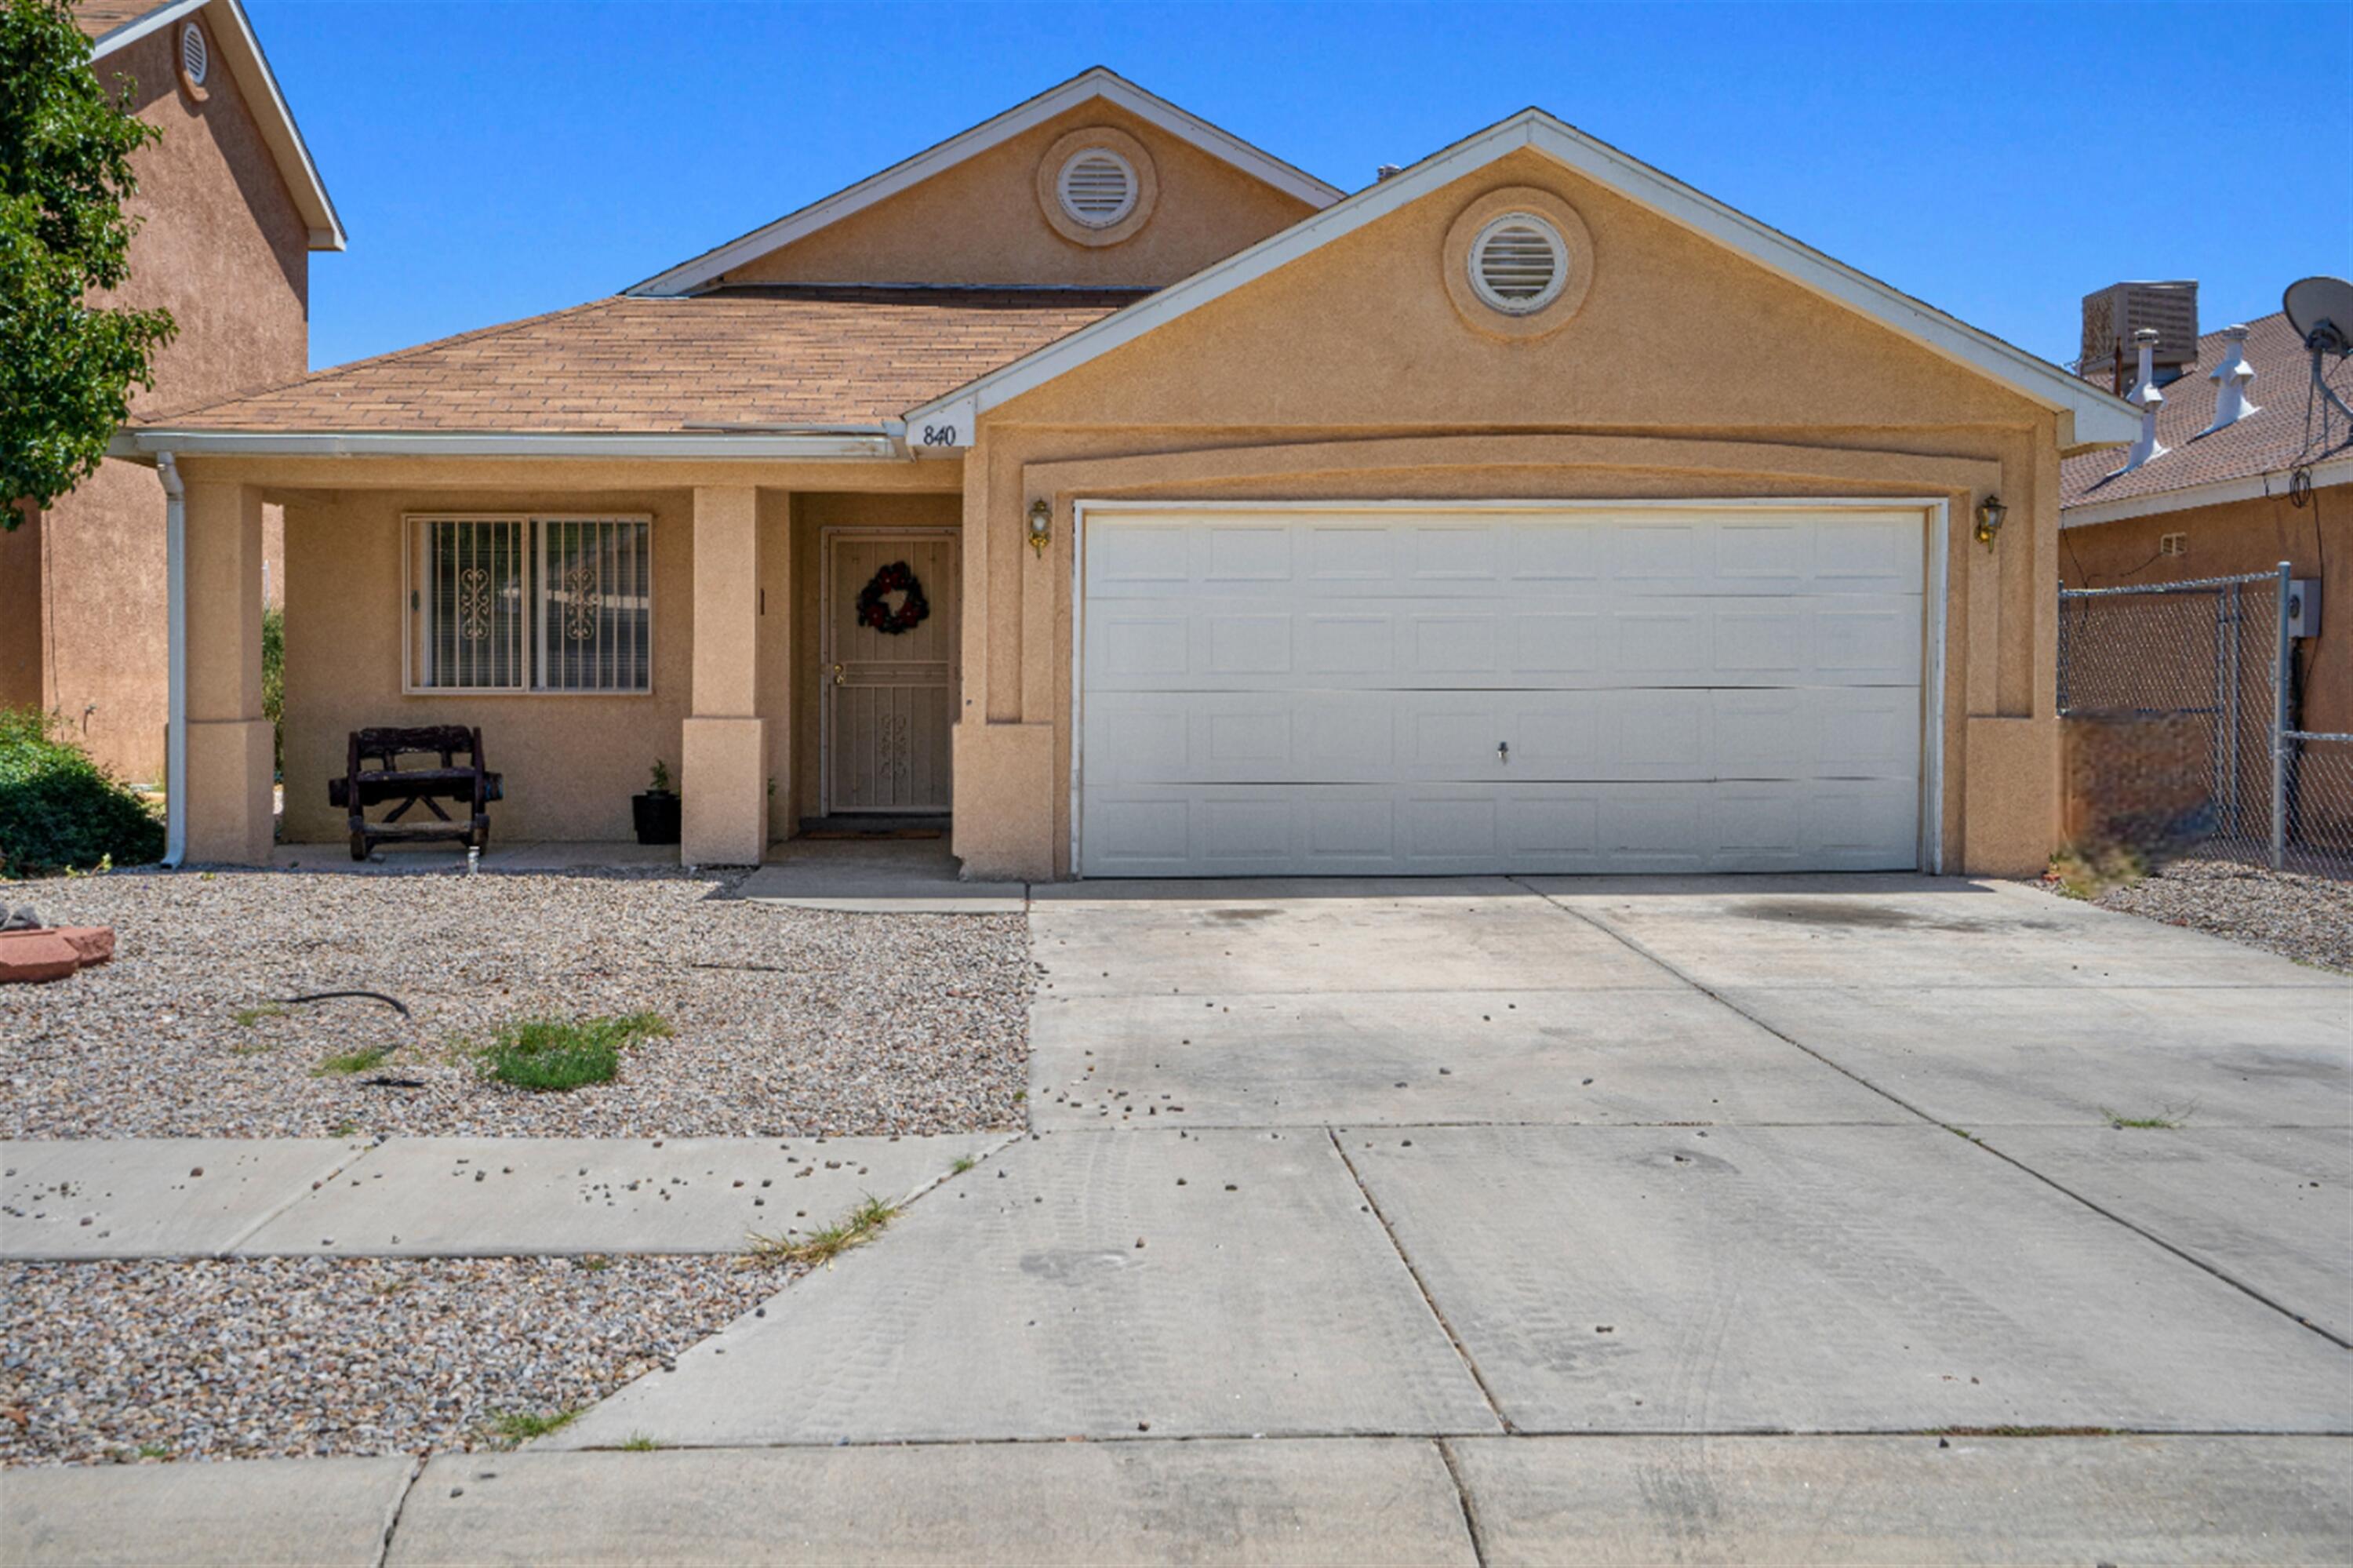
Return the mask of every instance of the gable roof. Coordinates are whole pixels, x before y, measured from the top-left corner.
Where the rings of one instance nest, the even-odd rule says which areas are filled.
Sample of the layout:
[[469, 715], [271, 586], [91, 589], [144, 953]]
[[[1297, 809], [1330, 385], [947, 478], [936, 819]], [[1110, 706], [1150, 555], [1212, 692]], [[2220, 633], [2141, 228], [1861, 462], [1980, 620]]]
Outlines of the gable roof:
[[2039, 357], [1947, 314], [1706, 196], [1538, 109], [1530, 108], [1467, 138], [1113, 315], [907, 413], [909, 424], [946, 417], [968, 429], [982, 413], [1224, 295], [1523, 147], [1539, 151], [1606, 187], [1949, 359], [2010, 387], [2030, 400], [2073, 418], [2072, 440], [2063, 425], [2063, 450], [2129, 441], [2137, 431], [2137, 415], [2129, 404]]
[[[776, 285], [733, 289], [684, 298], [612, 297], [314, 373], [277, 387], [143, 420], [129, 429], [136, 450], [343, 451], [381, 450], [451, 452], [617, 450], [631, 438], [655, 438], [756, 455], [893, 456], [899, 410], [1105, 315], [1135, 297], [1135, 292]], [[548, 437], [589, 438], [557, 446]]]
[[[2257, 412], [2208, 435], [2220, 391], [2210, 374], [2227, 354], [2226, 339], [2220, 331], [2200, 335], [2192, 368], [2165, 387], [2157, 422], [2159, 442], [2169, 450], [2129, 472], [2119, 472], [2119, 454], [2110, 451], [2078, 454], [2063, 461], [2061, 472], [2062, 525], [2075, 526], [2274, 493], [2284, 488], [2284, 475], [2300, 465], [2312, 464], [2316, 484], [2353, 482], [2353, 445], [2343, 439], [2324, 449], [2321, 420], [2307, 418], [2313, 396], [2307, 351], [2283, 313], [2249, 322], [2243, 356], [2257, 375], [2249, 391]], [[2353, 364], [2338, 359], [2330, 378], [2342, 396], [2353, 397]], [[2263, 482], [2270, 476], [2282, 476], [2269, 491]]]
[[236, 81], [308, 230], [310, 249], [340, 251], [346, 248], [346, 238], [339, 217], [239, 0], [170, 0], [164, 4], [140, 0], [75, 0], [72, 9], [77, 23], [92, 43], [92, 63], [193, 13], [204, 12], [212, 43]]
[[703, 287], [733, 267], [824, 228], [1092, 100], [1103, 100], [1316, 208], [1327, 207], [1341, 197], [1341, 191], [1101, 67], [1095, 67], [998, 115], [861, 181], [623, 291], [629, 295], [680, 294]]

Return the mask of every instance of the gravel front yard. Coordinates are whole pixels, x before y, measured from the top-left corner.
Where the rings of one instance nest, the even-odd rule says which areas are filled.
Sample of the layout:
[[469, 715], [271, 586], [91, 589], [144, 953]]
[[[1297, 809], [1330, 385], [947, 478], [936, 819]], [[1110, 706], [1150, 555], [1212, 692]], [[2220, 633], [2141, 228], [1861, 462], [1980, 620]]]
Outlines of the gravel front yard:
[[[24, 1138], [171, 1136], [475, 1135], [640, 1137], [917, 1134], [1020, 1126], [1031, 967], [1022, 917], [809, 912], [724, 898], [734, 878], [679, 873], [350, 875], [227, 872], [122, 874], [7, 885], [4, 895], [54, 923], [114, 926], [118, 959], [57, 985], [0, 987], [0, 1136]], [[657, 1012], [676, 1033], [628, 1046], [616, 1083], [533, 1094], [481, 1079], [471, 1049], [501, 1023], [536, 1015], [611, 1016]], [[413, 1017], [364, 1000], [273, 1008], [277, 998], [356, 988], [399, 997]], [[388, 1054], [359, 1071], [336, 1074], [322, 1065], [381, 1047]]]
[[578, 1409], [659, 1366], [767, 1298], [793, 1276], [787, 1270], [725, 1257], [623, 1257], [605, 1262], [557, 1258], [423, 1260], [324, 1259], [11, 1264], [0, 1266], [8, 1322], [0, 1361], [0, 1465], [393, 1453], [501, 1446], [499, 1416], [544, 1416]]
[[2311, 964], [2353, 972], [2353, 882], [2280, 872], [2222, 862], [2178, 859], [2138, 883], [2109, 889], [2094, 901], [2100, 906], [2170, 924], [2200, 929]]

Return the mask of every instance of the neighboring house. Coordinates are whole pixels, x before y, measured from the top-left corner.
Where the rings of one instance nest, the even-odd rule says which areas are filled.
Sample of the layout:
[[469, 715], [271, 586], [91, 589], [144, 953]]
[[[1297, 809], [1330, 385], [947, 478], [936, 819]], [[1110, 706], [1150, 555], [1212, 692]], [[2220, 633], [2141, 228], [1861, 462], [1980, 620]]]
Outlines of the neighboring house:
[[[70, 8], [92, 44], [92, 69], [111, 92], [127, 78], [134, 112], [164, 133], [132, 160], [140, 188], [125, 209], [140, 225], [130, 249], [130, 277], [115, 302], [172, 312], [179, 333], [155, 357], [153, 390], [133, 389], [133, 415], [147, 418], [282, 382], [308, 367], [308, 252], [343, 249], [343, 230], [238, 0], [78, 0]], [[0, 536], [0, 705], [50, 709], [99, 758], [136, 781], [164, 776], [167, 669], [164, 501], [151, 467], [111, 458], [69, 495]], [[277, 506], [267, 507], [264, 592], [275, 602], [282, 590]]]
[[[2151, 585], [2272, 570], [2287, 560], [2295, 577], [2318, 581], [2319, 635], [2295, 643], [2295, 727], [2327, 734], [2353, 730], [2353, 432], [2315, 396], [2307, 351], [2282, 313], [2201, 335], [2197, 332], [2195, 283], [2118, 284], [2087, 298], [2084, 374], [2112, 387], [2137, 378], [2136, 349], [2126, 328], [2164, 320], [2152, 353], [2153, 380], [2162, 398], [2153, 421], [2157, 450], [2135, 464], [2137, 450], [2085, 452], [2062, 464], [2061, 577], [2071, 588]], [[2353, 366], [2339, 359], [2330, 372], [2338, 395], [2353, 401]]]
[[271, 853], [269, 742], [252, 674], [264, 506], [287, 509], [286, 839], [341, 842], [325, 789], [358, 726], [476, 724], [506, 782], [495, 831], [509, 840], [619, 840], [655, 759], [678, 766], [689, 863], [749, 863], [807, 818], [948, 811], [968, 875], [2042, 867], [2058, 835], [2053, 659], [2062, 456], [2133, 438], [2135, 413], [2109, 392], [1954, 320], [1532, 109], [1346, 195], [1101, 69], [613, 298], [361, 362], [134, 428], [120, 443], [185, 488], [187, 766], [175, 843], [190, 860], [260, 862]]

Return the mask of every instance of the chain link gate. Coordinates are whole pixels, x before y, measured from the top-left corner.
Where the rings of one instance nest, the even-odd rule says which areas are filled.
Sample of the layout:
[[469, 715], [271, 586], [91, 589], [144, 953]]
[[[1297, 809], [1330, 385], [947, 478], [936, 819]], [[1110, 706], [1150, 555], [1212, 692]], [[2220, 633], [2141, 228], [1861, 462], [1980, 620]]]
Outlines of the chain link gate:
[[2306, 732], [2293, 727], [2295, 671], [2288, 617], [2289, 567], [2274, 572], [2099, 589], [2062, 589], [2059, 609], [2058, 707], [2062, 716], [2068, 837], [2073, 842], [2125, 844], [2157, 856], [2200, 855], [2337, 875], [2353, 874], [2353, 736]]

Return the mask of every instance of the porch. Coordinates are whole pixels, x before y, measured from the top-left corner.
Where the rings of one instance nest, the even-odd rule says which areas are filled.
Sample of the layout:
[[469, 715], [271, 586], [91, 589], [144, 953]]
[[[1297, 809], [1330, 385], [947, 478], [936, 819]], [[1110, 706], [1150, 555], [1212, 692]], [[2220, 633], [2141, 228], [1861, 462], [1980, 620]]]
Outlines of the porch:
[[[183, 459], [185, 756], [176, 848], [186, 862], [388, 870], [465, 863], [461, 845], [398, 846], [362, 866], [349, 861], [350, 821], [327, 788], [345, 774], [350, 734], [375, 726], [459, 726], [481, 731], [485, 766], [504, 777], [483, 868], [533, 871], [635, 864], [759, 865], [806, 821], [913, 820], [947, 831], [964, 604], [960, 464], [843, 465], [842, 488], [804, 461], [786, 485], [744, 482], [745, 467], [694, 463], [501, 464], [492, 484], [480, 465], [284, 460], [267, 465]], [[272, 812], [272, 738], [261, 705], [259, 520], [264, 502], [283, 506], [286, 522], [282, 816]], [[681, 799], [681, 842], [671, 847], [637, 844], [631, 799], [657, 782], [659, 769]]]

